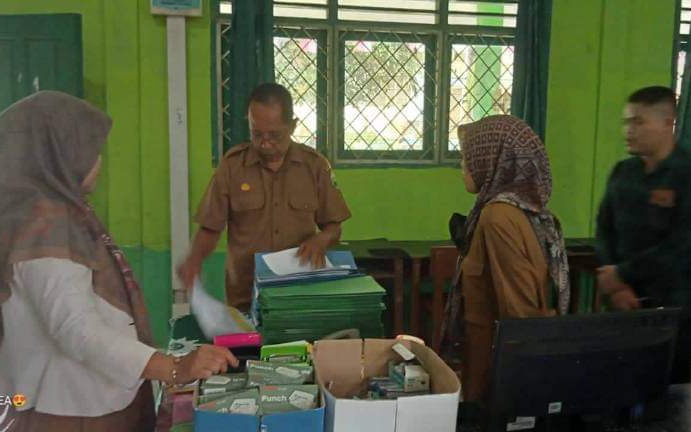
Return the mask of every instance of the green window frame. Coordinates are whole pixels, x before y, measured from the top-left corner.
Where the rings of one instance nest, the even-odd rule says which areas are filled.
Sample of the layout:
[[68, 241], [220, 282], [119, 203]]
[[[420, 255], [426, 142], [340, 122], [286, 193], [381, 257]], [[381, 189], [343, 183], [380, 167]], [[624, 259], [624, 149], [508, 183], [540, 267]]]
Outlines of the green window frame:
[[[447, 145], [443, 149], [443, 162], [457, 162], [460, 156], [455, 127], [460, 124], [476, 121], [487, 115], [511, 114], [511, 94], [513, 79], [513, 62], [509, 65], [504, 64], [502, 60], [505, 53], [513, 55], [515, 40], [515, 32], [508, 29], [500, 29], [488, 27], [483, 27], [475, 29], [466, 29], [462, 32], [448, 35], [447, 54], [450, 59], [447, 78], [445, 83], [449, 83], [446, 105], [447, 120], [445, 124], [449, 127], [444, 131], [448, 137]], [[472, 67], [485, 69], [485, 71], [472, 73], [466, 71], [476, 82], [468, 85], [462, 82], [462, 78], [454, 75], [454, 65], [456, 58], [454, 50], [454, 46], [465, 46], [470, 53], [479, 57], [479, 61], [468, 63], [462, 62], [468, 69]], [[465, 97], [471, 99], [470, 103], [454, 98], [454, 90], [451, 84], [454, 80], [461, 81], [460, 88]], [[465, 116], [461, 120], [452, 117], [455, 108], [465, 102], [469, 105], [467, 109], [462, 106], [459, 107]], [[502, 78], [509, 84], [502, 84]], [[492, 93], [498, 91], [499, 95]]]
[[[298, 120], [316, 127], [313, 134], [303, 133], [307, 126], [302, 125], [301, 136], [308, 136], [307, 144], [314, 146], [337, 166], [432, 166], [456, 164], [460, 153], [453, 147], [456, 121], [452, 114], [452, 66], [454, 45], [473, 42], [484, 53], [513, 50], [518, 0], [439, 0], [405, 1], [399, 5], [381, 0], [366, 2], [355, 0], [274, 0], [276, 81], [287, 86], [304, 113], [310, 118]], [[222, 35], [230, 22], [229, 15], [219, 14], [217, 30], [217, 72], [218, 148], [227, 149], [226, 119], [230, 114], [224, 99], [229, 83], [224, 72], [228, 57]], [[483, 113], [509, 113], [512, 67], [498, 66], [504, 76], [491, 76], [496, 64], [496, 57], [485, 69], [476, 86], [487, 86], [483, 81], [495, 79], [496, 84], [481, 90], [485, 95], [475, 102], [491, 105]], [[390, 50], [395, 61], [382, 65], [383, 74], [371, 69], [374, 60], [365, 57], [366, 68], [360, 55], [349, 51], [353, 43], [374, 46], [371, 51]], [[282, 47], [287, 45], [305, 72], [296, 71], [287, 59], [280, 59]], [[366, 20], [368, 14], [385, 14], [392, 19], [379, 21]], [[316, 43], [316, 53], [295, 53], [295, 46], [309, 46], [311, 51]], [[500, 87], [501, 110], [497, 108], [494, 87]], [[359, 66], [362, 81], [348, 79]], [[372, 102], [364, 108], [355, 107], [355, 99]], [[380, 82], [375, 85], [366, 85], [376, 77]], [[467, 69], [483, 69], [474, 63]], [[409, 16], [411, 22], [400, 22]], [[316, 62], [317, 74], [312, 72]], [[368, 121], [361, 126], [363, 117]]]
[[[431, 34], [398, 33], [394, 31], [339, 31], [339, 50], [337, 62], [339, 66], [338, 116], [338, 142], [336, 162], [340, 164], [366, 164], [386, 162], [390, 163], [401, 162], [409, 163], [411, 159], [420, 162], [434, 162], [435, 117], [436, 91], [436, 81], [434, 75], [436, 64], [436, 37]], [[423, 109], [420, 128], [411, 126], [401, 131], [394, 126], [394, 133], [398, 132], [400, 141], [405, 145], [410, 145], [410, 149], [391, 149], [393, 144], [385, 143], [389, 149], [383, 150], [371, 149], [372, 145], [364, 140], [368, 149], [357, 149], [347, 148], [349, 141], [345, 136], [346, 129], [354, 129], [353, 124], [345, 115], [347, 90], [346, 86], [353, 83], [353, 77], [346, 77], [346, 55], [348, 42], [355, 42], [355, 45], [368, 42], [376, 44], [393, 55], [395, 66], [405, 66], [395, 59], [401, 48], [409, 44], [424, 47], [424, 60], [417, 63], [420, 68], [417, 74], [422, 74], [422, 107], [412, 104]], [[403, 134], [411, 127], [419, 134], [420, 148], [416, 148], [405, 142]], [[388, 70], [387, 74], [398, 84], [395, 75], [402, 75], [394, 70]], [[400, 89], [391, 97], [384, 94], [385, 98], [390, 100], [401, 94], [404, 90]], [[364, 69], [363, 63], [354, 58], [356, 69]], [[376, 80], [368, 78], [364, 84], [373, 83], [382, 90]], [[361, 91], [372, 104], [377, 105], [373, 97]], [[374, 131], [375, 137], [387, 141], [381, 132]], [[377, 115], [387, 121], [392, 120], [380, 111]], [[363, 132], [354, 131], [356, 139], [362, 138]], [[399, 46], [392, 51], [387, 47], [395, 44]], [[358, 117], [364, 118], [362, 111], [358, 111]], [[373, 129], [372, 124], [368, 122], [368, 128]], [[375, 97], [381, 95], [381, 91]]]
[[680, 95], [686, 59], [687, 46], [689, 42], [689, 36], [691, 24], [691, 0], [677, 0], [677, 20], [678, 24], [675, 29], [675, 54], [672, 67], [673, 72], [672, 85], [678, 95]]

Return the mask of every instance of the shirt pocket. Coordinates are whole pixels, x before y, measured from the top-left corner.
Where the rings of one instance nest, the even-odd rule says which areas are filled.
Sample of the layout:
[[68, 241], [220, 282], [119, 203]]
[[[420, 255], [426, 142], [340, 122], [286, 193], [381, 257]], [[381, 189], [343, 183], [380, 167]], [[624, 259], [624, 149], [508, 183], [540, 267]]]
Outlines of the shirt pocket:
[[485, 282], [483, 278], [483, 274], [484, 266], [483, 262], [478, 260], [473, 257], [466, 257], [461, 264], [461, 272], [462, 292], [467, 301], [476, 302], [485, 297]]
[[317, 210], [318, 206], [316, 196], [307, 194], [299, 191], [292, 191], [288, 198], [289, 210], [289, 217], [290, 223], [296, 233], [303, 233], [314, 232], [316, 226], [317, 214]]
[[231, 195], [231, 209], [235, 212], [243, 212], [262, 209], [265, 203], [263, 190], [256, 190], [258, 191], [246, 192], [241, 192]]
[[665, 207], [653, 204], [649, 204], [647, 210], [648, 225], [652, 228], [652, 230], [660, 234], [664, 234], [673, 228], [674, 215], [676, 209], [673, 207]]
[[265, 207], [265, 201], [263, 184], [261, 173], [248, 170], [230, 181], [230, 207], [233, 212], [242, 214], [249, 211], [259, 210]]
[[287, 180], [288, 192], [288, 204], [293, 213], [300, 218], [310, 217], [313, 221], [314, 216], [318, 209], [318, 200], [315, 182], [308, 169], [294, 169], [290, 171]]
[[292, 210], [300, 212], [308, 212], [312, 213], [316, 212], [318, 205], [317, 201], [316, 196], [308, 196], [300, 193], [296, 191], [297, 192], [292, 192], [289, 198], [289, 204]]
[[482, 275], [484, 268], [484, 262], [477, 260], [472, 257], [466, 257], [463, 261], [461, 266], [462, 274], [471, 277], [477, 277]]
[[465, 304], [464, 313], [466, 321], [474, 324], [486, 326], [491, 325], [496, 316], [496, 302], [492, 300], [493, 295], [484, 275], [484, 263], [472, 257], [467, 257], [463, 262], [461, 267], [462, 291]]

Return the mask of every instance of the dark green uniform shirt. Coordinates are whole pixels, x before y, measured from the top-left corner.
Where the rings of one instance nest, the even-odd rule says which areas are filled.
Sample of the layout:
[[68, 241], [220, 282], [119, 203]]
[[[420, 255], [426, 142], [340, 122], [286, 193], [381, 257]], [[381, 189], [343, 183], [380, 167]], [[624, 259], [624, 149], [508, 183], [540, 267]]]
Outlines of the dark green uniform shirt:
[[645, 173], [643, 160], [637, 156], [618, 163], [612, 171], [604, 198], [600, 207], [597, 223], [597, 248], [599, 257], [603, 265], [616, 265], [620, 277], [635, 290], [639, 297], [650, 297], [650, 305], [691, 305], [691, 299], [691, 184], [691, 158], [685, 150], [678, 146], [652, 173]]

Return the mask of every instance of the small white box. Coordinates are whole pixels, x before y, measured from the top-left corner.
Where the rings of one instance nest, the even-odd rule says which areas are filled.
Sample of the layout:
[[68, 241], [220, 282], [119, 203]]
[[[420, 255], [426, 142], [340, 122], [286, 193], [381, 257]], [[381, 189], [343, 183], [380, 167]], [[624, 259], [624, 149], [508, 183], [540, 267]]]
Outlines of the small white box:
[[430, 386], [430, 378], [428, 373], [424, 369], [424, 368], [418, 365], [413, 365], [406, 364], [394, 367], [390, 371], [390, 375], [398, 384], [402, 386], [405, 392], [421, 392], [429, 390]]

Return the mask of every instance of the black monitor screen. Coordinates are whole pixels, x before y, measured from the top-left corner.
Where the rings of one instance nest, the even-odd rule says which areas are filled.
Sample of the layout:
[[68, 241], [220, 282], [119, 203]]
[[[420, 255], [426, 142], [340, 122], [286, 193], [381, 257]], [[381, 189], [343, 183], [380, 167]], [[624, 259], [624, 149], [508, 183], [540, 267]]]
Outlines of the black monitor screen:
[[563, 415], [582, 414], [605, 414], [646, 401], [662, 397], [666, 392], [675, 346], [680, 309], [659, 309], [630, 312], [564, 316], [549, 318], [511, 319], [498, 322], [495, 336], [489, 408], [490, 422], [506, 429], [506, 424], [517, 417], [542, 417], [555, 414]]

